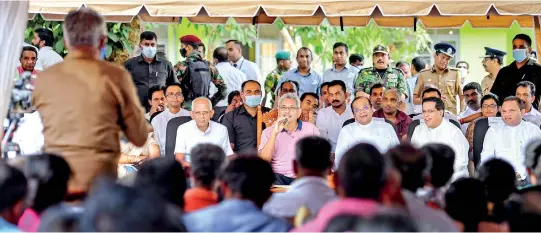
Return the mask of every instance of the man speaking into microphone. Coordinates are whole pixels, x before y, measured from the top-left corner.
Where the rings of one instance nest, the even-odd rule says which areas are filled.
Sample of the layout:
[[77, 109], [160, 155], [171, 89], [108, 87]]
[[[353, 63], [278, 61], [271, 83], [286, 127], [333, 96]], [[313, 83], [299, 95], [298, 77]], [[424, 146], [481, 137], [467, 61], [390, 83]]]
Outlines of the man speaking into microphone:
[[63, 24], [64, 40], [69, 52], [64, 61], [52, 66], [38, 74], [33, 95], [33, 105], [39, 112], [43, 121], [45, 142], [44, 151], [61, 154], [69, 164], [73, 173], [69, 185], [68, 192], [76, 198], [86, 193], [93, 179], [99, 175], [107, 175], [116, 177], [117, 165], [120, 154], [120, 131], [136, 146], [143, 146], [147, 138], [148, 129], [143, 110], [137, 95], [130, 73], [120, 66], [100, 60], [100, 51], [105, 45], [107, 38], [105, 23], [103, 17], [94, 11], [86, 8], [80, 8], [79, 10], [70, 12], [66, 17]]

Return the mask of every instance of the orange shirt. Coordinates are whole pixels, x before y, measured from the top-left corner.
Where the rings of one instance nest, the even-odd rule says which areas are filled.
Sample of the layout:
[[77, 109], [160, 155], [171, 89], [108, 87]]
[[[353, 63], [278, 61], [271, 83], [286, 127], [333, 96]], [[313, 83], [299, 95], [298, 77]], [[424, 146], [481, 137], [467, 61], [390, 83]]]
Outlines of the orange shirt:
[[188, 189], [185, 193], [184, 198], [185, 204], [184, 211], [187, 213], [191, 212], [208, 207], [214, 205], [218, 204], [218, 197], [216, 193], [206, 189], [199, 187]]

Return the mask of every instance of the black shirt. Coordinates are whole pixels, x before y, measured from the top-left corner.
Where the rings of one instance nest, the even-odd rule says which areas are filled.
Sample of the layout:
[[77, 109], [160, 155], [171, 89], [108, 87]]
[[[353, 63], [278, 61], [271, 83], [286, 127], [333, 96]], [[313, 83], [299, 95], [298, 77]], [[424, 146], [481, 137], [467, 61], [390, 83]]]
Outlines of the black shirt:
[[496, 94], [499, 98], [501, 103], [504, 99], [509, 96], [515, 96], [516, 92], [517, 84], [522, 81], [529, 81], [533, 83], [536, 87], [536, 92], [535, 94], [536, 98], [533, 104], [534, 108], [538, 110], [540, 95], [541, 97], [541, 65], [537, 64], [534, 60], [530, 59], [525, 65], [518, 69], [514, 61], [508, 66], [502, 68], [499, 72], [490, 91], [491, 93]]
[[[256, 149], [257, 143], [257, 117], [249, 114], [243, 105], [224, 115], [221, 123], [227, 127], [229, 136], [230, 143], [234, 143], [234, 151], [235, 153], [247, 151]], [[271, 110], [263, 106], [262, 110], [263, 114]], [[263, 124], [263, 129], [265, 129], [265, 124]]]
[[124, 64], [125, 68], [131, 73], [134, 83], [136, 87], [138, 96], [143, 106], [148, 107], [148, 91], [150, 87], [156, 85], [160, 85], [164, 86], [173, 83], [177, 82], [173, 68], [172, 64], [163, 57], [156, 56], [152, 63], [148, 63], [143, 59], [143, 55], [139, 55], [141, 56], [131, 58], [127, 60]]

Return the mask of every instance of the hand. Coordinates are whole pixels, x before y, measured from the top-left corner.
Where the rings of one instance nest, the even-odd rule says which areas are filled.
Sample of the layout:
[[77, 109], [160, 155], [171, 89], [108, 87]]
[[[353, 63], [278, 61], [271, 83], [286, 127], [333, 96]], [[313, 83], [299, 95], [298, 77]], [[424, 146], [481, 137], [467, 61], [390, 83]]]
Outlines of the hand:
[[284, 128], [287, 123], [288, 118], [286, 117], [280, 117], [275, 121], [274, 126], [274, 128], [273, 133], [276, 134], [280, 133]]
[[308, 119], [310, 123], [315, 124], [315, 122], [314, 111], [309, 111], [308, 114]]
[[225, 111], [225, 113], [231, 112], [232, 111], [236, 108], [235, 104], [232, 104], [228, 105]]
[[181, 163], [184, 169], [185, 168], [190, 168], [191, 167], [191, 163], [185, 161], [181, 161]]

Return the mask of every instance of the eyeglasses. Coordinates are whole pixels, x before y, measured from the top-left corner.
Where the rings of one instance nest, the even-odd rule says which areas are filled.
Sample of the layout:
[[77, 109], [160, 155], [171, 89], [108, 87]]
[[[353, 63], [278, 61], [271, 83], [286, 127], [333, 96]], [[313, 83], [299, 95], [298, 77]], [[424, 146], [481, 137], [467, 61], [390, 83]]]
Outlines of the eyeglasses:
[[487, 104], [483, 104], [482, 107], [482, 108], [486, 109], [487, 108], [492, 108], [492, 109], [497, 107], [497, 105], [496, 104], [492, 104], [488, 105]]
[[197, 111], [199, 112], [194, 112], [192, 113], [196, 116], [202, 116], [204, 117], [209, 115], [210, 113], [210, 111], [199, 111], [201, 112]]
[[422, 113], [425, 114], [432, 114], [440, 110], [432, 109], [431, 109], [429, 110], [423, 110]]
[[288, 89], [282, 88], [281, 91], [283, 93], [296, 93], [296, 90], [294, 89]]
[[279, 110], [284, 112], [289, 111], [294, 111], [299, 109], [299, 107], [280, 107]]
[[166, 97], [170, 98], [171, 97], [175, 97], [179, 98], [183, 97], [182, 93], [168, 93]]
[[354, 108], [353, 111], [354, 113], [358, 113], [362, 111], [367, 111], [372, 107], [368, 106], [363, 106], [365, 107], [358, 108]]

